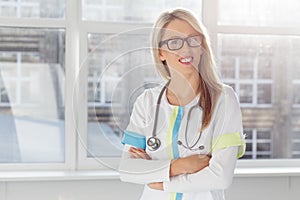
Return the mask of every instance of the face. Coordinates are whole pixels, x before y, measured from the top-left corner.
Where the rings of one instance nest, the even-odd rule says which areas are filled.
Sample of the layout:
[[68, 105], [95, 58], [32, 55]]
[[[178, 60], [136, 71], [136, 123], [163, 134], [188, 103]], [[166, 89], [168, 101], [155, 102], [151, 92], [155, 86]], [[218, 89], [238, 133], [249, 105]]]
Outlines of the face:
[[[161, 46], [159, 52], [159, 56], [162, 61], [166, 61], [171, 73], [171, 77], [173, 73], [179, 73], [184, 76], [188, 75], [192, 73], [198, 73], [198, 67], [202, 53], [201, 45], [202, 39], [202, 35], [193, 28], [190, 24], [183, 20], [175, 19], [168, 24], [165, 28], [165, 32], [162, 38]], [[180, 38], [184, 39], [183, 46], [179, 48], [181, 46], [182, 40], [178, 42], [177, 40], [170, 40], [170, 39]]]

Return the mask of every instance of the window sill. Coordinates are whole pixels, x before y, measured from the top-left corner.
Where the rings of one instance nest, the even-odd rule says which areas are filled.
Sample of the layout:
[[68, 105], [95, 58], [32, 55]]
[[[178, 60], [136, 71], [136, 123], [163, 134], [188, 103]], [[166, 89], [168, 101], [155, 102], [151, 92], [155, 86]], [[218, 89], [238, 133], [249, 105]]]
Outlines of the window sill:
[[87, 171], [1, 171], [0, 174], [0, 182], [21, 181], [60, 181], [81, 180], [102, 180], [119, 179], [119, 174], [117, 171], [109, 170], [91, 170]]
[[266, 177], [285, 176], [300, 176], [300, 167], [254, 167], [248, 168], [244, 167], [246, 168], [236, 168], [235, 171], [235, 177]]
[[[90, 170], [82, 171], [77, 171], [0, 171], [0, 182], [6, 182], [29, 181], [62, 181], [83, 180], [114, 180], [119, 179], [119, 174], [117, 171], [109, 170]], [[254, 178], [257, 177], [277, 177], [284, 176], [288, 177], [293, 176], [300, 176], [300, 167], [259, 167], [254, 168], [235, 168], [235, 177], [239, 178], [242, 177], [250, 177]]]

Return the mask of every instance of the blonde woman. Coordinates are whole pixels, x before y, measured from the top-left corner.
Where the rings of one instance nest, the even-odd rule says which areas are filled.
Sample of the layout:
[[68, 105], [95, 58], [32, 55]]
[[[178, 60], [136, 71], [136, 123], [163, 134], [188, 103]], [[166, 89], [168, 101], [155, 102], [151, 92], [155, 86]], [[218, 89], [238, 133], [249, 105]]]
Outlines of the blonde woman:
[[177, 8], [163, 13], [159, 16], [153, 28], [152, 37], [153, 57], [158, 70], [166, 80], [165, 86], [148, 89], [136, 99], [129, 125], [124, 132], [123, 142], [125, 145], [120, 164], [120, 180], [134, 183], [145, 184], [144, 190], [141, 199], [173, 200], [220, 200], [224, 199], [224, 191], [231, 183], [237, 158], [242, 156], [245, 150], [245, 145], [242, 126], [242, 118], [238, 100], [232, 88], [221, 83], [215, 71], [215, 64], [211, 50], [208, 35], [205, 28], [197, 19], [192, 12], [181, 8]]

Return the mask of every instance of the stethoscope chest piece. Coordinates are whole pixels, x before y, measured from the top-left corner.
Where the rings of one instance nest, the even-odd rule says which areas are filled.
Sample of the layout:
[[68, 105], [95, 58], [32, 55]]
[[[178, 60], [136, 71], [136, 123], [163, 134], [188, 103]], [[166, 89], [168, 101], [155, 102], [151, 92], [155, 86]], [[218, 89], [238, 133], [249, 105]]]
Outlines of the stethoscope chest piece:
[[154, 151], [158, 149], [159, 148], [161, 144], [160, 140], [156, 137], [152, 137], [154, 136], [150, 137], [147, 141], [147, 144], [148, 148], [150, 151]]

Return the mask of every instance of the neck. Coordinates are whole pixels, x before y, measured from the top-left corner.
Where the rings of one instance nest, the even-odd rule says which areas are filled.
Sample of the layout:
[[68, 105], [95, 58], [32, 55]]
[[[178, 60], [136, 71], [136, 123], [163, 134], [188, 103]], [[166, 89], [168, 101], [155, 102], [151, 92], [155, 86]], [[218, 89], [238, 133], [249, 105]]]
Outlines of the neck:
[[180, 76], [173, 76], [169, 85], [166, 92], [168, 100], [172, 105], [185, 105], [189, 103], [191, 101], [199, 94], [200, 90], [200, 76], [196, 72], [195, 75], [191, 75], [186, 77]]

